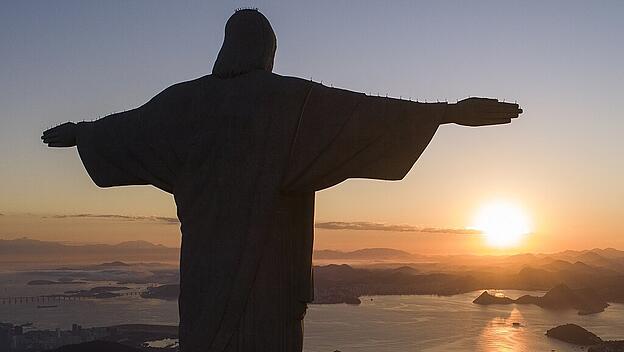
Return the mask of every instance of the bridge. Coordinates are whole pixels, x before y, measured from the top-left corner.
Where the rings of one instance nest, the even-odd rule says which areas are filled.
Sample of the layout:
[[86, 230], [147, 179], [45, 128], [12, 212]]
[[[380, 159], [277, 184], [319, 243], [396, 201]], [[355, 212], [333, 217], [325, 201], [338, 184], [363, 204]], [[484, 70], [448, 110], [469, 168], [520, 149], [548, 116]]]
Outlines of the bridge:
[[[54, 303], [78, 301], [97, 299], [114, 298], [125, 296], [138, 296], [147, 290], [143, 289], [141, 290], [126, 290], [129, 292], [117, 291], [107, 291], [99, 292], [96, 294], [73, 294], [75, 295], [62, 294], [29, 296], [14, 296], [0, 297], [0, 305], [26, 304], [39, 303], [45, 304]], [[98, 295], [103, 293], [111, 293], [115, 296], [105, 297], [98, 297]]]

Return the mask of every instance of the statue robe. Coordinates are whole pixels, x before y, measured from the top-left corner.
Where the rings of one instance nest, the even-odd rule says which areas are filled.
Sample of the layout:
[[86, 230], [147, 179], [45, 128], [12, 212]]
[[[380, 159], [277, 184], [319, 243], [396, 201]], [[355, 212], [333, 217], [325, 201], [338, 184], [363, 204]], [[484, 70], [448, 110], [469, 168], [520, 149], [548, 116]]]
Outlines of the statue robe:
[[181, 289], [179, 300], [181, 351], [302, 351], [302, 321], [307, 302], [313, 301], [312, 260], [315, 192], [351, 178], [398, 180], [404, 177], [433, 137], [446, 104], [426, 104], [379, 97], [328, 87], [302, 79], [281, 76], [263, 71], [254, 71], [229, 79], [219, 79], [210, 75], [171, 86], [137, 109], [111, 115], [93, 122], [79, 123], [77, 143], [80, 156], [91, 178], [100, 187], [150, 184], [174, 195], [181, 224], [182, 240], [180, 271]]

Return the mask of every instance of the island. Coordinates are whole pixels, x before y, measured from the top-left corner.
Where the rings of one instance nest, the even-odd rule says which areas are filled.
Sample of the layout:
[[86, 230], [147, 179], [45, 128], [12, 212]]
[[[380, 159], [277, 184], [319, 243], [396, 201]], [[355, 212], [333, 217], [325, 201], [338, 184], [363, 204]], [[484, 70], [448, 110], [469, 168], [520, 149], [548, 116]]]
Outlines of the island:
[[121, 295], [115, 292], [129, 290], [129, 287], [121, 286], [97, 286], [99, 287], [94, 287], [88, 290], [81, 290], [67, 291], [64, 293], [70, 297], [91, 298], [96, 298], [100, 299], [105, 298], [111, 298], [120, 296]]
[[584, 346], [595, 345], [603, 342], [602, 339], [593, 333], [575, 324], [564, 324], [548, 330], [547, 329], [546, 336], [560, 340], [572, 344]]
[[492, 295], [487, 291], [484, 291], [481, 295], [474, 300], [473, 303], [482, 305], [499, 304], [511, 304], [516, 302], [516, 301], [508, 297], [507, 297]]
[[576, 324], [564, 324], [548, 330], [547, 329], [546, 336], [575, 345], [585, 347], [590, 346], [587, 350], [589, 352], [624, 352], [624, 340], [605, 341], [595, 334]]
[[570, 289], [566, 284], [559, 284], [551, 289], [543, 297], [527, 295], [522, 296], [516, 299], [512, 299], [508, 297], [500, 297], [492, 295], [486, 290], [472, 302], [480, 305], [500, 304], [533, 304], [546, 309], [577, 309], [579, 315], [584, 315], [602, 312], [610, 305], [599, 295], [590, 289]]

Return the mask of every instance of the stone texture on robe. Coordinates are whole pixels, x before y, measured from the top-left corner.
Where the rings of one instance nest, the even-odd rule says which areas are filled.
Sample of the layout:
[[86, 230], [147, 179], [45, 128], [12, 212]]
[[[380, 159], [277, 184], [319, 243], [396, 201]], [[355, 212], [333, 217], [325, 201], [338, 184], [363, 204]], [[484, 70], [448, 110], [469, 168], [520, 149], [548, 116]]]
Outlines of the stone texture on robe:
[[91, 178], [101, 187], [150, 184], [174, 195], [182, 230], [180, 317], [180, 341], [182, 351], [300, 351], [302, 342], [301, 320], [313, 291], [311, 275], [314, 213], [314, 192], [337, 184], [349, 178], [402, 179], [433, 137], [447, 104], [427, 104], [377, 97], [323, 86], [317, 83], [258, 70], [227, 79], [207, 76], [170, 87], [139, 108], [79, 125], [77, 142], [81, 158]]

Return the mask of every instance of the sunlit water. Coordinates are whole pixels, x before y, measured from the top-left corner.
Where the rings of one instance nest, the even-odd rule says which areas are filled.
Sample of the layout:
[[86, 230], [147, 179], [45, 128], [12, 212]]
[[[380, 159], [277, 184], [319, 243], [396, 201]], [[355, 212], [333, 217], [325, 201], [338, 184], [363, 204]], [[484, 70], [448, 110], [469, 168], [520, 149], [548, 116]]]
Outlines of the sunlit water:
[[[356, 351], [364, 352], [385, 351], [580, 351], [580, 348], [548, 338], [544, 334], [547, 329], [566, 323], [577, 323], [605, 339], [624, 339], [624, 304], [612, 304], [605, 312], [581, 317], [574, 311], [550, 311], [531, 305], [499, 305], [481, 306], [471, 303], [481, 292], [473, 292], [449, 297], [425, 296], [387, 296], [363, 297], [361, 306], [329, 305], [312, 306], [305, 319], [306, 352], [315, 352], [339, 350], [343, 352]], [[514, 298], [531, 292], [510, 290], [503, 293]], [[513, 327], [514, 322], [520, 323], [521, 327]]]
[[[425, 296], [384, 296], [362, 297], [362, 304], [358, 306], [340, 305], [312, 305], [309, 309], [305, 321], [305, 351], [310, 352], [356, 351], [360, 352], [403, 351], [580, 351], [582, 349], [545, 337], [544, 333], [547, 329], [566, 323], [576, 323], [606, 339], [624, 339], [624, 305], [612, 304], [604, 313], [580, 317], [575, 311], [548, 311], [532, 305], [501, 305], [481, 306], [471, 303], [480, 291], [449, 297]], [[16, 323], [32, 322], [36, 329], [70, 328], [72, 322], [87, 326], [103, 326], [128, 323], [177, 324], [177, 303], [136, 297], [121, 297], [112, 299], [60, 302], [57, 308], [38, 308], [36, 303], [9, 305], [0, 305], [0, 320]], [[506, 295], [514, 298], [529, 292], [523, 291], [504, 291]], [[521, 327], [513, 327], [514, 322], [520, 323]]]

